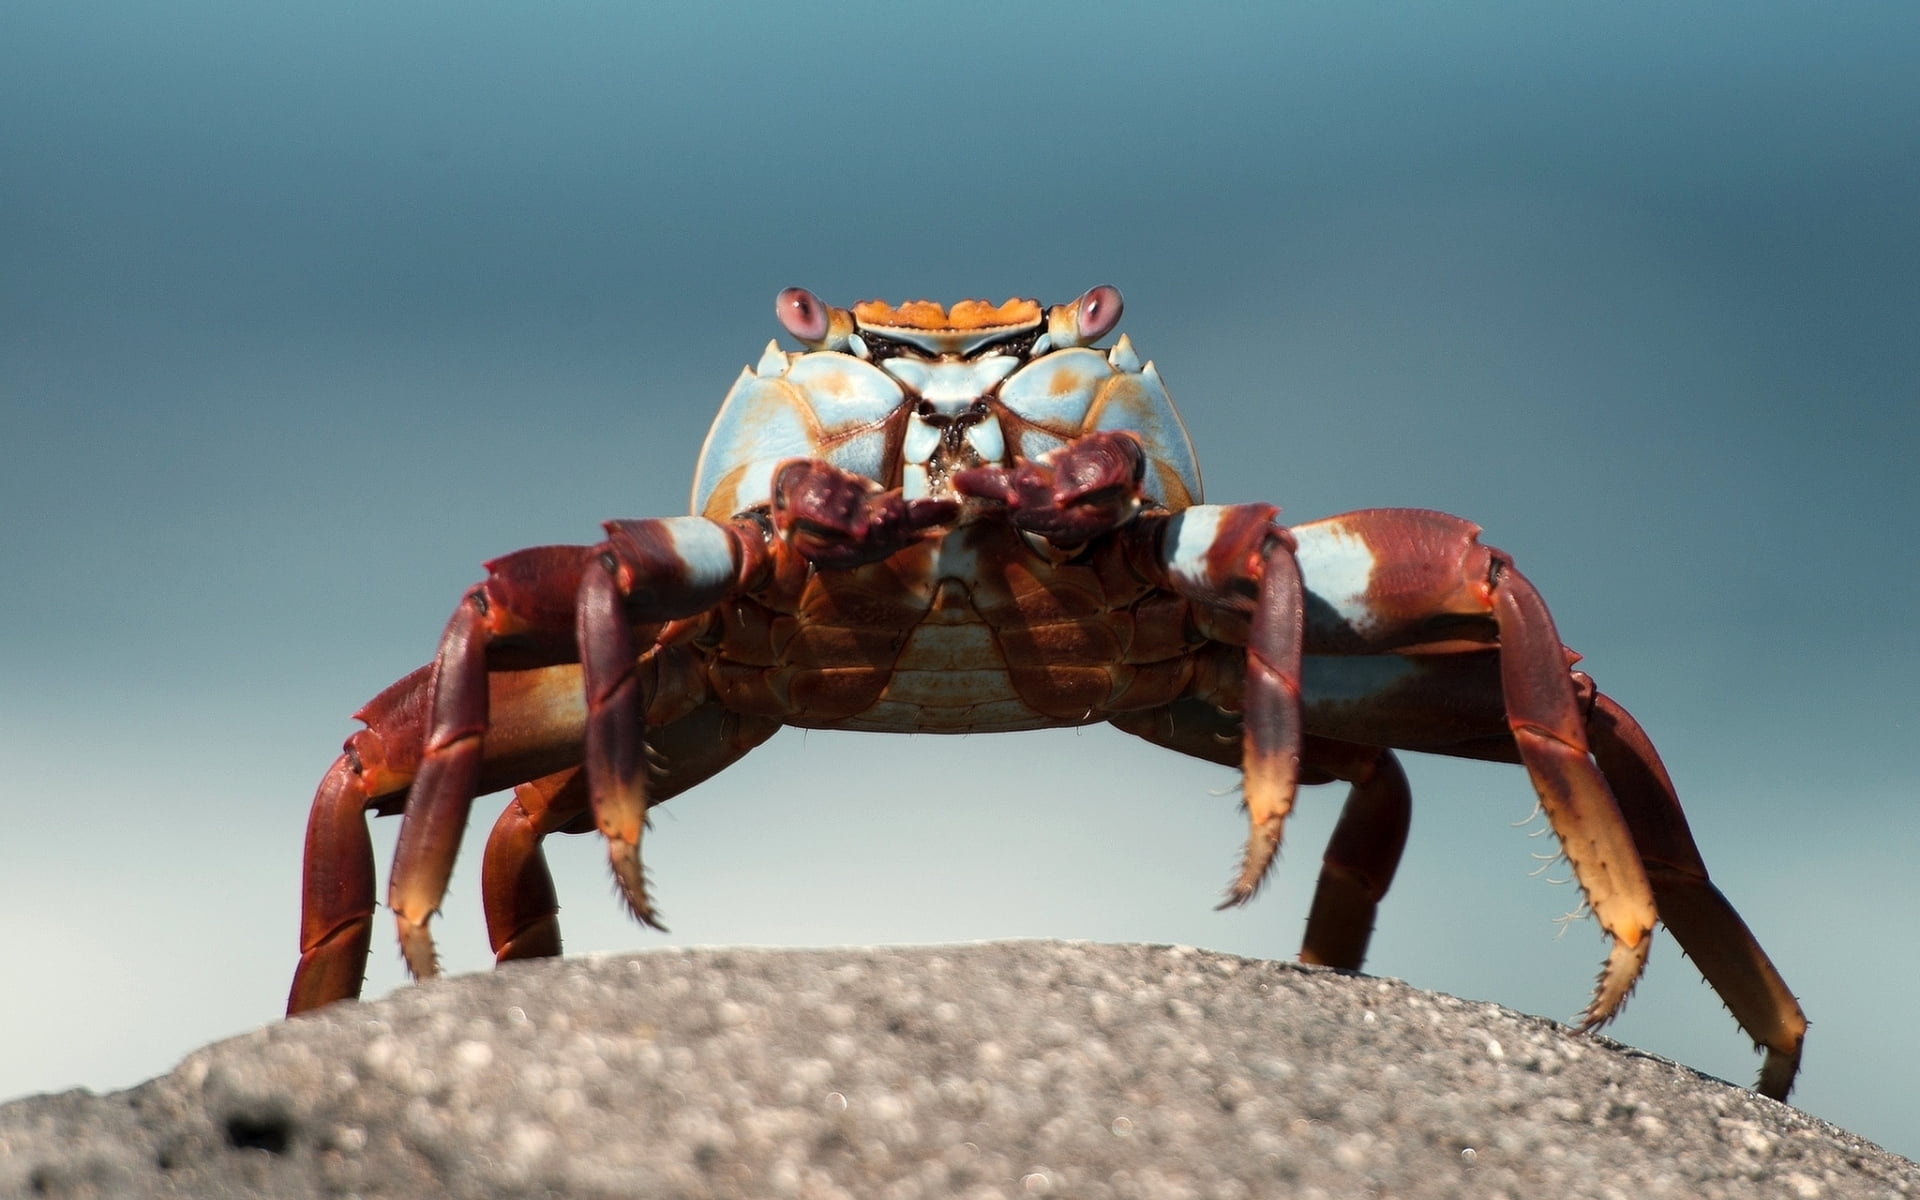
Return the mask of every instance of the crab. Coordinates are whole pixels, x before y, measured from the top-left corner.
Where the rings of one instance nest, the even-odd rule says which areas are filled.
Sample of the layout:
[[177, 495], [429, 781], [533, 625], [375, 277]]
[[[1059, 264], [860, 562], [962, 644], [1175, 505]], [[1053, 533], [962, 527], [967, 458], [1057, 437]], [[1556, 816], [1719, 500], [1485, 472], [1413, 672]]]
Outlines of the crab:
[[1757, 1091], [1784, 1099], [1797, 1072], [1807, 1020], [1741, 917], [1710, 880], [1665, 767], [1638, 722], [1575, 668], [1535, 587], [1465, 519], [1421, 509], [1369, 509], [1285, 527], [1270, 504], [1205, 505], [1194, 450], [1158, 372], [1121, 336], [1101, 351], [1122, 315], [1121, 292], [1101, 285], [1065, 305], [866, 301], [842, 310], [797, 287], [776, 297], [777, 320], [803, 349], [768, 348], [727, 395], [699, 457], [689, 516], [607, 522], [602, 542], [521, 550], [491, 562], [448, 620], [435, 659], [374, 698], [315, 794], [306, 838], [301, 945], [288, 1014], [359, 995], [371, 940], [376, 884], [367, 814], [403, 815], [386, 897], [408, 969], [418, 979], [438, 971], [429, 922], [440, 906], [475, 796], [513, 788], [483, 852], [480, 891], [497, 962], [560, 954], [557, 895], [540, 847], [547, 834], [599, 831], [624, 903], [642, 924], [661, 926], [639, 858], [649, 809], [718, 773], [782, 727], [955, 734], [1108, 724], [1170, 750], [1241, 769], [1250, 836], [1221, 908], [1249, 901], [1270, 871], [1299, 784], [1350, 785], [1318, 878], [1300, 959], [1357, 971], [1407, 837], [1411, 797], [1396, 749], [1522, 764], [1609, 949], [1580, 1027], [1594, 1029], [1615, 1016], [1644, 968], [1656, 922], [1668, 928], [1764, 1055]]

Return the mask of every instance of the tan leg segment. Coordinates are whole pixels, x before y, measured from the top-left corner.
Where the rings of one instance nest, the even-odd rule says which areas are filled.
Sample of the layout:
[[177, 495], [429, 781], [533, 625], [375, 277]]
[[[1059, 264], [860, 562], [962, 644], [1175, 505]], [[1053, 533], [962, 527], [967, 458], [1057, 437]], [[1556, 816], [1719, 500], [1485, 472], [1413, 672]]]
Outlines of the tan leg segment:
[[1304, 762], [1351, 783], [1350, 791], [1326, 851], [1299, 957], [1302, 962], [1353, 970], [1362, 968], [1379, 904], [1389, 889], [1407, 840], [1411, 815], [1411, 795], [1405, 775], [1392, 751], [1308, 739]]
[[1784, 1101], [1796, 1076], [1808, 1021], [1799, 1004], [1740, 916], [1710, 880], [1667, 772], [1639, 724], [1613, 700], [1596, 693], [1588, 722], [1594, 753], [1609, 779], [1647, 867], [1661, 917], [1682, 948], [1766, 1057], [1755, 1090]]
[[1648, 876], [1622, 813], [1590, 753], [1567, 658], [1543, 601], [1530, 583], [1504, 559], [1496, 559], [1493, 603], [1500, 634], [1502, 679], [1509, 726], [1545, 812], [1589, 905], [1612, 944], [1592, 1000], [1580, 1019], [1583, 1028], [1597, 1028], [1617, 1014], [1645, 966], [1657, 913]]

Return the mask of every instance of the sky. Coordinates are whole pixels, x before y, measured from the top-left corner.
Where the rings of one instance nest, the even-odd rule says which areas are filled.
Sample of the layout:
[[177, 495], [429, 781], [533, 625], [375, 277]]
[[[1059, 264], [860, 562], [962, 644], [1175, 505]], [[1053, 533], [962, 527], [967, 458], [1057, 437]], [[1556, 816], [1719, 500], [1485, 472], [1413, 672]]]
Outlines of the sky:
[[[0, 910], [6, 913], [0, 1096], [134, 1085], [204, 1044], [278, 1019], [297, 952], [299, 861], [308, 800], [365, 698], [429, 657], [447, 612], [486, 559], [527, 544], [593, 541], [602, 519], [680, 514], [703, 433], [730, 381], [777, 333], [771, 299], [794, 283], [832, 300], [1033, 296], [1057, 304], [1105, 282], [1126, 293], [1125, 329], [1182, 406], [1212, 502], [1272, 501], [1293, 521], [1383, 504], [1437, 508], [1472, 518], [1539, 586], [1585, 669], [1645, 724], [1673, 772], [1707, 861], [1812, 1018], [1797, 1105], [1914, 1158], [1920, 1145], [1915, 767], [1920, 415], [1920, 19], [1909, 6], [1569, 6], [1121, 5], [795, 6], [102, 4], [0, 8]], [[1291, 957], [1339, 794], [1306, 792], [1272, 885], [1246, 910], [1213, 912], [1244, 835], [1231, 773], [1100, 729], [967, 737], [787, 733], [657, 813], [645, 852], [671, 937], [625, 919], [589, 837], [552, 846], [570, 954], [689, 944], [826, 945], [1049, 937], [1188, 944], [1257, 957]], [[1535, 871], [1531, 789], [1518, 769], [1412, 756], [1413, 838], [1368, 959], [1370, 972], [1563, 1020], [1579, 1012], [1604, 949], [1593, 924], [1556, 925], [1578, 894]], [[1746, 1086], [1759, 1058], [1666, 938], [1613, 1037]], [[450, 970], [485, 969], [476, 862], [499, 798], [481, 801], [436, 933]], [[381, 913], [366, 995], [405, 982]], [[397, 822], [375, 822], [382, 880]]]

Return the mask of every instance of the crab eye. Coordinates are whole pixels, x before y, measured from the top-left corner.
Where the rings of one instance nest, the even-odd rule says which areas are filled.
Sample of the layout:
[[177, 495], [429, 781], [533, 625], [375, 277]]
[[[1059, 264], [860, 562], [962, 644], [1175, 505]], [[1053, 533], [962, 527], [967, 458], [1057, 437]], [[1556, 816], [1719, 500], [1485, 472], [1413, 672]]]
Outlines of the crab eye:
[[790, 287], [781, 291], [776, 298], [775, 311], [780, 324], [793, 336], [804, 343], [816, 344], [825, 340], [829, 327], [829, 314], [827, 306], [813, 293], [801, 287]]
[[1083, 344], [1096, 341], [1112, 331], [1120, 319], [1123, 307], [1122, 294], [1113, 285], [1099, 285], [1087, 291], [1074, 304], [1077, 328]]

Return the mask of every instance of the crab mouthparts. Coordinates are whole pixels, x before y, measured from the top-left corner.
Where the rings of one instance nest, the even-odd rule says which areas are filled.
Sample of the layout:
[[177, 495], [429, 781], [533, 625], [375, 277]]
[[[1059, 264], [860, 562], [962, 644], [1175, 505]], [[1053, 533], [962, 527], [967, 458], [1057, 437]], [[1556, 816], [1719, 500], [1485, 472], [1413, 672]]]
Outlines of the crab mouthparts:
[[943, 498], [954, 495], [948, 479], [953, 472], [977, 466], [1004, 463], [1006, 447], [1000, 424], [984, 399], [1020, 366], [1021, 359], [1008, 355], [990, 355], [976, 360], [931, 362], [902, 357], [884, 361], [881, 366], [914, 396], [902, 449], [902, 486], [906, 499]]
[[956, 418], [928, 412], [924, 404], [910, 416], [902, 453], [902, 488], [905, 499], [955, 498], [950, 476], [957, 472], [985, 465], [1000, 465], [1005, 459], [1005, 442], [996, 416], [982, 404], [977, 404]]

